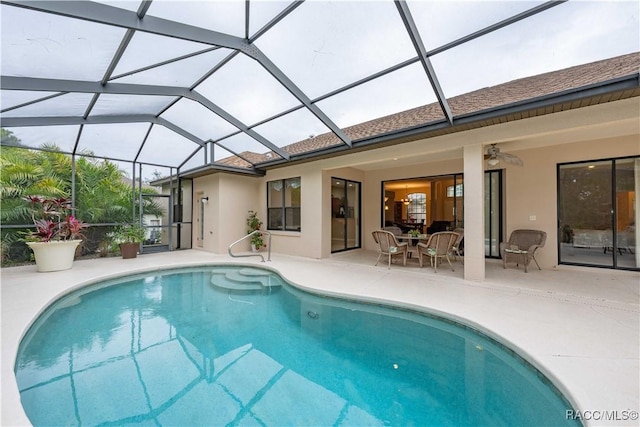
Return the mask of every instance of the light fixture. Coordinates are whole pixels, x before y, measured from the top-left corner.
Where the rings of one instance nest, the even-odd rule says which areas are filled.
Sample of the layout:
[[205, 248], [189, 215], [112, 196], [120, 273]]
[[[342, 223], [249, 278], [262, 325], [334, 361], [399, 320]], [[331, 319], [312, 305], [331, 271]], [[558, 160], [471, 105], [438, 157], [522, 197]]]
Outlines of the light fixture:
[[401, 199], [400, 201], [406, 206], [408, 206], [412, 201], [412, 199], [410, 198], [408, 198], [408, 187], [409, 186], [405, 185], [405, 198]]
[[494, 167], [498, 165], [500, 161], [499, 160], [497, 157], [493, 157], [489, 158], [487, 163], [488, 163], [489, 166]]
[[201, 198], [201, 203], [203, 204], [207, 204], [209, 199], [208, 196], [206, 197]]

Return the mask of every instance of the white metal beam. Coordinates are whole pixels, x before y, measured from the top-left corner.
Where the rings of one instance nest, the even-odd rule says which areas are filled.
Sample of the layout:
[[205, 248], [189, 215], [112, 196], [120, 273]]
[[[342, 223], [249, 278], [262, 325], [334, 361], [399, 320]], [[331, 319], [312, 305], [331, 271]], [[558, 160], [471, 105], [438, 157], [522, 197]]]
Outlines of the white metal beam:
[[[271, 142], [226, 111], [199, 93], [184, 87], [119, 83], [106, 83], [71, 80], [50, 79], [3, 76], [0, 80], [0, 89], [8, 90], [49, 91], [66, 92], [119, 94], [132, 95], [153, 95], [182, 97], [190, 99], [199, 103], [212, 112], [276, 153], [281, 157], [288, 160], [290, 158], [289, 154]], [[42, 117], [42, 124], [38, 124], [38, 118], [29, 118], [30, 126], [37, 125], [51, 124], [51, 120], [57, 118]], [[110, 116], [108, 117], [120, 117], [127, 122], [128, 115]], [[3, 125], [8, 126], [11, 121], [3, 118]], [[142, 115], [135, 115], [132, 120], [139, 121], [138, 118]], [[90, 116], [83, 120], [91, 120]], [[149, 120], [153, 123], [158, 123], [157, 121]]]

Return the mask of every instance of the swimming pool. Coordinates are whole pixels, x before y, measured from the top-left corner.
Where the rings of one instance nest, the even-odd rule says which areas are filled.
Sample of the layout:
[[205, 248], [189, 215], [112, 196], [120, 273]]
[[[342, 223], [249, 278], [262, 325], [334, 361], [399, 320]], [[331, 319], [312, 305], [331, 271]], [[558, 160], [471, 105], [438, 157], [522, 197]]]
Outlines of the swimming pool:
[[547, 380], [504, 347], [466, 327], [448, 321], [413, 312], [322, 297], [296, 290], [271, 271], [253, 268], [222, 266], [165, 271], [110, 281], [69, 294], [50, 306], [24, 337], [16, 363], [16, 375], [25, 411], [34, 425], [154, 424], [159, 425], [475, 425], [558, 425], [575, 423], [564, 418], [569, 406]]

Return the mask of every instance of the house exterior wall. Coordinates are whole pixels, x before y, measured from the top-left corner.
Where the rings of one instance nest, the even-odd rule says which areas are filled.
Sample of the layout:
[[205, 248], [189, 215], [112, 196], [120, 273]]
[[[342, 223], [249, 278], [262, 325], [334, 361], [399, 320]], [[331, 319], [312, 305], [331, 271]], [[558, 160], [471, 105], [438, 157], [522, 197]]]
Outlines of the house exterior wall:
[[[512, 230], [522, 228], [538, 229], [548, 232], [545, 248], [536, 256], [542, 268], [552, 268], [558, 264], [556, 223], [557, 223], [557, 181], [556, 168], [558, 163], [640, 155], [640, 140], [638, 135], [625, 136], [564, 144], [543, 147], [524, 150], [508, 150], [518, 156], [525, 162], [523, 167], [503, 163], [499, 166], [504, 168], [504, 235], [506, 240]], [[371, 236], [371, 231], [381, 226], [381, 214], [382, 181], [457, 173], [463, 173], [461, 159], [368, 172], [365, 182], [363, 207], [365, 219], [363, 233], [365, 240], [365, 249], [375, 250], [377, 246]], [[469, 197], [469, 192], [465, 190], [465, 199]]]
[[[218, 246], [217, 242], [220, 238], [216, 220], [218, 211], [218, 206], [221, 204], [219, 192], [219, 183], [221, 175], [217, 174], [198, 178], [193, 180], [193, 192], [194, 198], [192, 202], [193, 216], [193, 248], [218, 253]], [[208, 197], [208, 202], [204, 207], [204, 218], [200, 219], [200, 199], [203, 197]], [[204, 224], [204, 237], [201, 244], [198, 243], [201, 219]]]
[[[218, 174], [194, 179], [194, 196], [200, 191], [210, 198], [205, 220], [206, 236], [203, 249], [218, 253], [225, 253], [228, 245], [246, 233], [245, 219], [248, 210], [255, 210], [266, 224], [267, 181], [297, 177], [301, 177], [301, 232], [293, 232], [272, 230], [272, 248], [274, 252], [314, 258], [329, 257], [331, 252], [331, 176], [362, 182], [362, 248], [375, 251], [376, 247], [370, 232], [383, 224], [382, 181], [462, 173], [464, 169], [463, 152], [480, 154], [488, 144], [498, 143], [503, 151], [518, 155], [525, 162], [523, 167], [502, 163], [498, 166], [504, 169], [505, 222], [503, 231], [505, 238], [515, 228], [533, 228], [546, 231], [548, 235], [546, 246], [537, 257], [542, 268], [551, 268], [558, 264], [556, 228], [557, 215], [556, 164], [566, 162], [640, 155], [640, 104], [636, 98], [471, 130], [423, 140], [268, 170], [263, 178], [224, 174]], [[465, 193], [465, 209], [467, 200], [479, 201]], [[473, 203], [471, 209], [478, 209], [479, 203]], [[198, 227], [194, 223], [194, 237]], [[482, 151], [470, 148], [483, 147]]]
[[640, 155], [640, 141], [637, 136], [609, 138], [560, 145], [528, 150], [511, 151], [524, 161], [526, 167], [508, 166], [505, 171], [506, 202], [505, 213], [505, 239], [512, 230], [522, 228], [539, 229], [547, 232], [547, 239], [545, 247], [536, 257], [542, 268], [550, 268], [558, 265], [557, 242], [557, 163], [584, 161]]
[[323, 222], [323, 192], [322, 170], [317, 167], [311, 167], [309, 163], [276, 169], [268, 171], [264, 178], [260, 179], [259, 199], [262, 205], [259, 210], [261, 219], [266, 222], [266, 210], [267, 198], [266, 193], [268, 181], [298, 177], [301, 179], [301, 232], [274, 230], [269, 230], [272, 235], [272, 251], [282, 253], [314, 258], [321, 258], [323, 251], [322, 245]]
[[[238, 175], [220, 174], [215, 174], [193, 179], [194, 199], [192, 207], [194, 211], [193, 243], [197, 241], [200, 226], [195, 222], [200, 201], [199, 194], [210, 199], [204, 208], [204, 237], [203, 244], [201, 249], [216, 253], [225, 253], [230, 244], [246, 235], [246, 218], [249, 210], [255, 210], [263, 220], [266, 210], [266, 199], [260, 199], [259, 189], [260, 179]], [[237, 250], [249, 250], [250, 245], [248, 241], [239, 245]], [[193, 248], [199, 249], [196, 243]]]

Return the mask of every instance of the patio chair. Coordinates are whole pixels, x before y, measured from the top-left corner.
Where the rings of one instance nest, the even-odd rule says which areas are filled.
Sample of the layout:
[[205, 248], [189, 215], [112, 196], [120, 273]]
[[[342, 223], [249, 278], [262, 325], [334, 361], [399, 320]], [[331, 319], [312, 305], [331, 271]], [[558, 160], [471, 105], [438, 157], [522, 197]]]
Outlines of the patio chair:
[[449, 226], [451, 226], [451, 222], [449, 221], [433, 221], [430, 226], [427, 227], [426, 233], [429, 234], [433, 234], [438, 232], [447, 231]]
[[392, 233], [396, 236], [399, 236], [403, 233], [400, 227], [394, 226], [387, 226], [383, 228], [384, 231], [388, 231]]
[[403, 256], [403, 265], [406, 266], [406, 263], [408, 251], [408, 243], [399, 243], [393, 233], [383, 230], [376, 230], [372, 232], [372, 234], [375, 241], [378, 245], [378, 257], [375, 264], [376, 266], [383, 255], [387, 255], [388, 259], [388, 267], [390, 270], [391, 261], [394, 256]]
[[538, 249], [544, 247], [546, 240], [547, 233], [539, 230], [519, 229], [513, 231], [509, 238], [509, 242], [500, 242], [500, 253], [503, 260], [503, 268], [507, 269], [507, 262], [515, 262], [517, 267], [522, 263], [526, 274], [529, 263], [533, 260], [541, 271], [540, 266], [535, 258], [535, 254]]
[[449, 254], [452, 253], [452, 249], [458, 238], [458, 233], [448, 231], [443, 232], [438, 232], [431, 235], [426, 243], [418, 243], [418, 257], [421, 268], [423, 264], [422, 256], [427, 256], [430, 258], [430, 262], [433, 267], [435, 272], [437, 273], [437, 266], [440, 259], [446, 258], [450, 266], [452, 271], [455, 271], [450, 261]]
[[[386, 226], [382, 229], [384, 230], [393, 233], [396, 238], [401, 237], [404, 231], [399, 227], [397, 226]], [[408, 258], [412, 258], [412, 252], [410, 249], [407, 254]]]
[[452, 248], [452, 252], [455, 260], [459, 259], [462, 264], [464, 263], [462, 255], [464, 251], [463, 245], [464, 233], [464, 228], [457, 228], [452, 231], [458, 234], [458, 237]]

